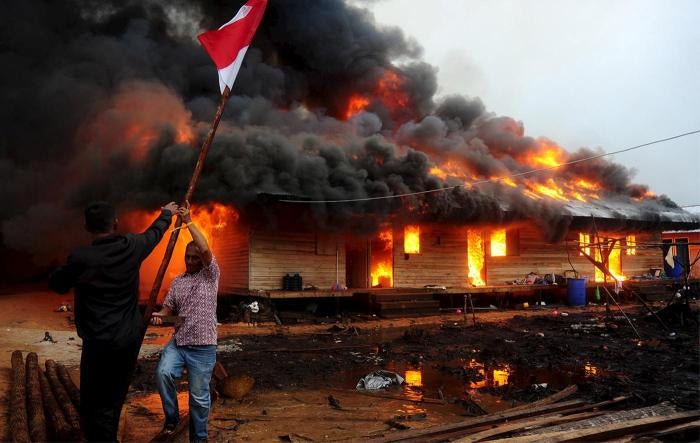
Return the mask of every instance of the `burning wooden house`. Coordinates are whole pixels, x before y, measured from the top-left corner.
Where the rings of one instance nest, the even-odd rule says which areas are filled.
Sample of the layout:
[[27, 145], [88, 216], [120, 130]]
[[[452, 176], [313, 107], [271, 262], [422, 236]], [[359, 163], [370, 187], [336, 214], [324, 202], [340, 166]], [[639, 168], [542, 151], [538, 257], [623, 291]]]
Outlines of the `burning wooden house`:
[[[422, 220], [405, 223], [389, 216], [368, 233], [355, 230], [347, 224], [340, 229], [317, 222], [314, 205], [290, 201], [294, 198], [260, 195], [256, 202], [238, 210], [222, 205], [200, 209], [194, 216], [208, 233], [222, 271], [219, 293], [246, 296], [254, 295], [272, 298], [345, 297], [363, 293], [391, 293], [394, 298], [416, 294], [508, 293], [531, 290], [533, 286], [556, 283], [561, 276], [585, 278], [590, 284], [648, 275], [656, 269], [663, 269], [662, 230], [696, 228], [700, 223], [697, 217], [678, 208], [649, 208], [645, 202], [583, 202], [575, 200], [558, 205], [556, 217], [550, 214], [551, 226], [542, 223], [542, 219], [515, 217], [504, 206], [497, 221], [480, 220], [470, 223]], [[181, 271], [177, 251], [170, 271], [171, 277]], [[591, 259], [604, 262], [609, 274], [595, 267]]]

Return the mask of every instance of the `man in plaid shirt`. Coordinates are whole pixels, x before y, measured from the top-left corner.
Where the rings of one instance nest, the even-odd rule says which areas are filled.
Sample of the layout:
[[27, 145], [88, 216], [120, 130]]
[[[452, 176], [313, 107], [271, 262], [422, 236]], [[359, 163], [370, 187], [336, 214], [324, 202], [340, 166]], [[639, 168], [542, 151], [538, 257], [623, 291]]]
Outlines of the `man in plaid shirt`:
[[157, 438], [166, 437], [172, 433], [180, 419], [176, 391], [176, 378], [181, 376], [183, 369], [187, 369], [189, 380], [189, 415], [190, 441], [206, 441], [208, 437], [207, 423], [211, 403], [209, 385], [216, 358], [217, 333], [216, 328], [216, 305], [220, 270], [205, 238], [191, 219], [188, 203], [178, 209], [178, 213], [189, 230], [193, 239], [186, 247], [185, 258], [186, 272], [176, 277], [173, 281], [160, 311], [153, 313], [151, 324], [162, 324], [162, 317], [176, 314], [185, 318], [177, 328], [173, 338], [164, 349], [156, 371], [156, 383], [160, 394], [165, 415], [165, 426]]

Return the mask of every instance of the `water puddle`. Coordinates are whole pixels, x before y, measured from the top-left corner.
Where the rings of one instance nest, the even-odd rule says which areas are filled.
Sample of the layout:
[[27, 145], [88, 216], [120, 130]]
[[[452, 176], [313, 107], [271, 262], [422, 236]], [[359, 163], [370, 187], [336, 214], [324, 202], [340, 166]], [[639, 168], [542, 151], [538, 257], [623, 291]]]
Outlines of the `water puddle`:
[[[497, 395], [499, 388], [506, 387], [520, 389], [557, 391], [570, 385], [584, 382], [587, 378], [601, 376], [601, 370], [588, 362], [583, 367], [542, 368], [524, 367], [506, 363], [498, 365], [488, 365], [475, 359], [426, 362], [417, 365], [406, 362], [388, 362], [381, 367], [368, 365], [342, 371], [335, 376], [339, 387], [345, 389], [354, 389], [359, 379], [376, 370], [383, 369], [397, 373], [405, 379], [405, 384], [387, 392], [403, 395], [407, 399], [419, 401], [423, 398], [438, 399], [442, 396], [446, 398], [455, 398], [475, 403], [488, 412], [495, 412], [515, 406], [520, 403], [502, 399]], [[419, 402], [411, 405], [405, 405], [406, 413], [422, 412]]]

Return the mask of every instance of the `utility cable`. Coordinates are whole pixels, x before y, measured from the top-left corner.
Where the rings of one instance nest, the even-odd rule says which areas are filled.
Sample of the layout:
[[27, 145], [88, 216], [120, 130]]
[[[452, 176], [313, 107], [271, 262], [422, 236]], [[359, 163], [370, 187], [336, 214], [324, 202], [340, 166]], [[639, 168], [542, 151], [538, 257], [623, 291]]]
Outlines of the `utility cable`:
[[524, 176], [539, 172], [556, 169], [560, 167], [592, 160], [629, 151], [664, 142], [696, 134], [700, 133], [700, 129], [649, 142], [616, 151], [591, 156], [566, 162], [552, 166], [534, 169], [501, 177], [481, 180], [469, 183], [428, 190], [382, 196], [358, 198], [352, 199], [322, 200], [301, 200], [281, 199], [279, 202], [316, 204], [323, 203], [347, 203], [398, 198], [447, 191], [468, 185], [472, 186], [492, 182], [502, 181], [511, 178]]

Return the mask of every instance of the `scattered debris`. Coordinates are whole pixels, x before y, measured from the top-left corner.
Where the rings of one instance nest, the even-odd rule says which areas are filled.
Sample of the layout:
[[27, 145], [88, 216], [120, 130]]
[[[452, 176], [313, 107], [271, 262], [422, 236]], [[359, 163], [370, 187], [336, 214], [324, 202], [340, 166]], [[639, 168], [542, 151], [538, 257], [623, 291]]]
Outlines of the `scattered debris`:
[[45, 342], [56, 343], [58, 342], [54, 340], [48, 331], [46, 331], [44, 336], [42, 340], [40, 341]]
[[404, 383], [404, 378], [394, 372], [383, 370], [379, 370], [367, 375], [359, 380], [356, 386], [356, 389], [361, 390], [375, 390], [382, 389], [391, 385], [400, 385]]
[[340, 410], [342, 409], [342, 407], [338, 399], [337, 399], [332, 395], [328, 395], [327, 399], [328, 401], [329, 406], [330, 406], [335, 409]]
[[54, 308], [54, 312], [70, 312], [72, 311], [72, 307], [70, 303], [66, 302], [62, 302], [61, 306], [60, 304], [55, 310]]

